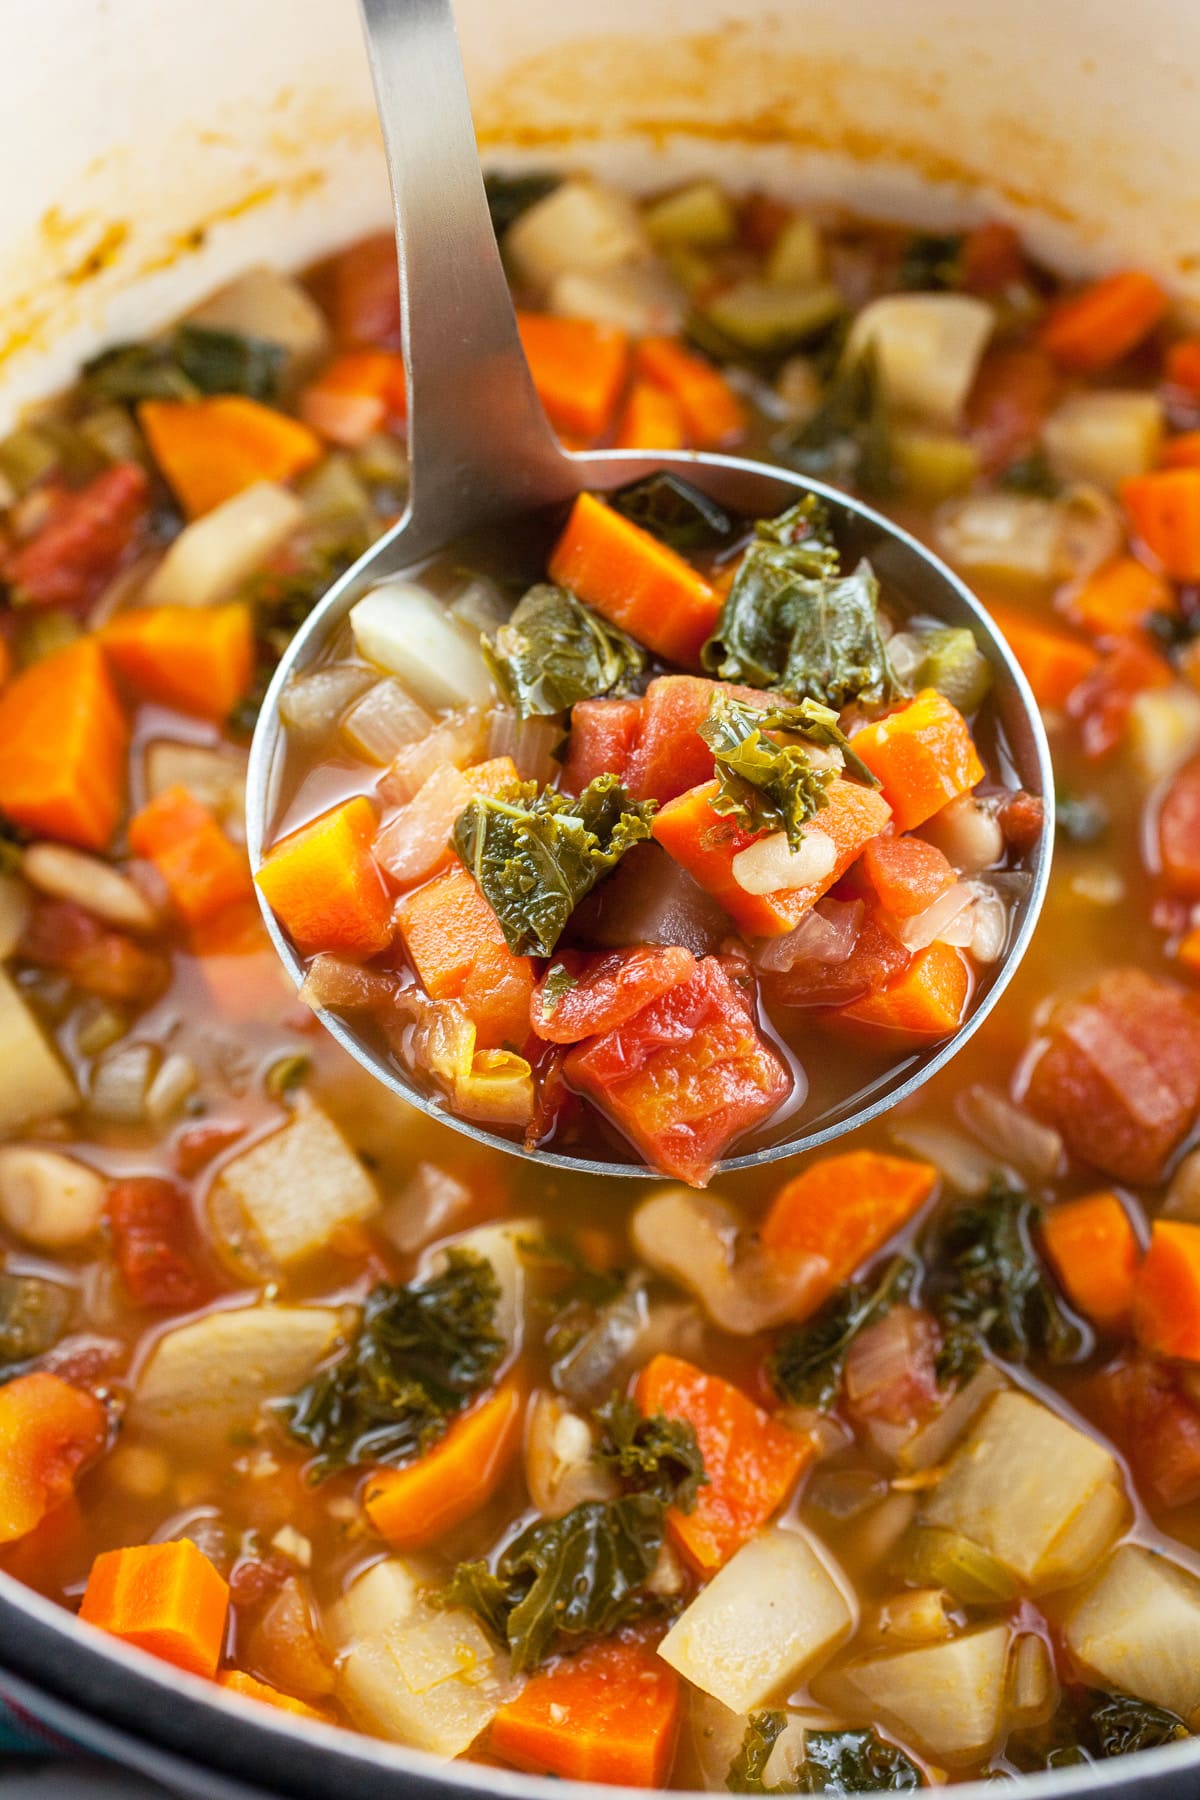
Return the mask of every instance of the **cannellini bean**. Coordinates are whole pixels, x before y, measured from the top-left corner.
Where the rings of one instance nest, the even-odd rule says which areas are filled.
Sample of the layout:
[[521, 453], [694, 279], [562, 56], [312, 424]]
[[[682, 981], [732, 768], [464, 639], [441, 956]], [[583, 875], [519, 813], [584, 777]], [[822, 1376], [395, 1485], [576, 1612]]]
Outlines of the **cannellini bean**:
[[947, 805], [922, 826], [922, 835], [935, 845], [960, 872], [968, 875], [990, 867], [1001, 860], [1005, 847], [1002, 829], [993, 813], [972, 795], [961, 795]]
[[31, 886], [54, 898], [72, 901], [105, 922], [124, 930], [148, 932], [156, 930], [161, 920], [153, 905], [130, 878], [93, 856], [57, 843], [39, 842], [29, 846], [22, 860], [22, 872]]
[[61, 1152], [32, 1146], [12, 1145], [0, 1148], [0, 1218], [15, 1235], [36, 1248], [51, 1250], [74, 1248], [92, 1237], [100, 1225], [106, 1203], [107, 1183], [92, 1168]]
[[827, 833], [809, 827], [804, 833], [801, 847], [795, 851], [789, 850], [786, 833], [780, 830], [750, 845], [732, 860], [732, 872], [737, 883], [748, 893], [763, 895], [806, 887], [826, 879], [836, 866], [837, 856], [836, 846]]

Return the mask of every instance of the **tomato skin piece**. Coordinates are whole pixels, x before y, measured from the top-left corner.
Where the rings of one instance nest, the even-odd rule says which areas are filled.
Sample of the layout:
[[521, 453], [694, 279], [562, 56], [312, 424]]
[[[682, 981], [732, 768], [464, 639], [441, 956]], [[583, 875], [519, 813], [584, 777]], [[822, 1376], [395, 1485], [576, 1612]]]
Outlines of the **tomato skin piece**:
[[139, 1306], [184, 1309], [198, 1305], [211, 1294], [211, 1286], [197, 1265], [191, 1244], [192, 1226], [188, 1198], [184, 1191], [168, 1180], [151, 1176], [125, 1178], [112, 1186], [106, 1217], [113, 1244], [114, 1256], [132, 1300]]
[[879, 992], [892, 978], [902, 973], [911, 963], [911, 954], [877, 918], [867, 915], [849, 958], [832, 963], [806, 959], [787, 971], [763, 971], [763, 992], [772, 1005], [796, 1007], [847, 1005]]
[[577, 1045], [567, 1055], [564, 1066], [569, 1084], [590, 1098], [630, 1139], [651, 1165], [694, 1185], [703, 1185], [734, 1139], [775, 1112], [792, 1088], [792, 1077], [779, 1056], [761, 1036], [750, 1006], [718, 958], [704, 957], [689, 981], [679, 984], [615, 1030]]
[[340, 343], [400, 349], [401, 313], [396, 245], [391, 231], [364, 239], [336, 257], [332, 271], [332, 304], [334, 327]]
[[1169, 1365], [1143, 1353], [1136, 1353], [1103, 1369], [1087, 1386], [1086, 1399], [1100, 1426], [1128, 1456], [1138, 1481], [1165, 1507], [1187, 1505], [1200, 1498], [1200, 1410], [1178, 1387], [1176, 1375]]
[[[630, 1020], [638, 1011], [692, 976], [697, 962], [690, 951], [679, 946], [646, 945], [614, 950], [598, 956], [574, 951], [558, 952], [535, 989], [531, 1004], [531, 1026], [537, 1036], [555, 1044], [569, 1044], [615, 1029]], [[549, 973], [558, 968], [575, 982], [547, 1008], [547, 994], [554, 995], [554, 983], [547, 988]]]
[[644, 702], [640, 700], [591, 699], [576, 703], [572, 710], [568, 752], [561, 779], [562, 791], [575, 795], [580, 793], [600, 774], [613, 773], [625, 784], [641, 726]]
[[145, 471], [136, 462], [124, 462], [103, 471], [78, 490], [56, 490], [46, 524], [31, 539], [1, 559], [0, 572], [28, 605], [85, 608], [100, 594], [133, 547], [148, 509], [149, 482]]

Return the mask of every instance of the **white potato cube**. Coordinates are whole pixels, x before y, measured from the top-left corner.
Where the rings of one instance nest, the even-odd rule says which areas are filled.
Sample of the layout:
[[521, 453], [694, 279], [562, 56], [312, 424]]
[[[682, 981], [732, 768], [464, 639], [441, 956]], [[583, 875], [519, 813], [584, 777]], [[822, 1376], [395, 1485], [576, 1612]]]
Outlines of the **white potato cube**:
[[277, 1266], [285, 1268], [320, 1250], [339, 1226], [368, 1217], [380, 1204], [374, 1182], [336, 1125], [317, 1104], [301, 1092], [287, 1124], [223, 1166], [215, 1180], [209, 1203], [214, 1219], [241, 1219]]
[[1075, 1657], [1105, 1684], [1175, 1712], [1193, 1729], [1200, 1718], [1200, 1583], [1193, 1574], [1144, 1547], [1125, 1544], [1109, 1559], [1070, 1613], [1065, 1624], [1065, 1639]]
[[879, 378], [889, 404], [900, 412], [950, 430], [956, 425], [995, 322], [995, 311], [987, 302], [967, 295], [947, 293], [911, 293], [885, 296], [870, 303], [857, 315], [846, 344], [846, 359], [851, 362], [872, 350]]
[[294, 493], [277, 483], [262, 480], [247, 487], [189, 525], [175, 538], [145, 587], [143, 599], [150, 605], [208, 606], [227, 597], [300, 527], [304, 519], [304, 508]]
[[211, 329], [229, 331], [280, 345], [289, 352], [288, 377], [298, 377], [324, 357], [329, 343], [329, 329], [324, 313], [298, 281], [271, 268], [253, 268], [219, 290], [189, 315], [189, 322]]
[[399, 1557], [389, 1556], [375, 1563], [355, 1578], [346, 1592], [329, 1610], [326, 1621], [330, 1638], [340, 1650], [360, 1639], [382, 1637], [395, 1626], [408, 1620], [417, 1612], [419, 1600], [419, 1581], [410, 1566]]
[[659, 1654], [686, 1679], [737, 1713], [758, 1709], [818, 1668], [849, 1635], [855, 1621], [844, 1591], [806, 1535], [777, 1527], [764, 1532], [742, 1547], [690, 1604], [659, 1645]]
[[1127, 731], [1129, 748], [1141, 779], [1149, 786], [1162, 781], [1200, 748], [1200, 697], [1193, 688], [1180, 681], [1169, 687], [1143, 690], [1131, 701]]
[[996, 1744], [1005, 1722], [1010, 1633], [1007, 1624], [997, 1624], [945, 1642], [863, 1660], [842, 1669], [819, 1685], [818, 1695], [833, 1706], [881, 1723], [949, 1768], [975, 1762]]
[[624, 194], [585, 179], [568, 180], [522, 214], [509, 228], [504, 239], [505, 254], [519, 278], [530, 285], [547, 288], [555, 277], [569, 270], [588, 271], [607, 269], [647, 254], [648, 237], [636, 207]]
[[589, 320], [619, 328], [635, 335], [675, 335], [681, 330], [687, 308], [686, 295], [666, 270], [656, 263], [636, 263], [598, 271], [569, 270], [556, 277], [549, 290], [549, 310], [557, 316]]
[[473, 1744], [514, 1689], [505, 1656], [493, 1646], [475, 1619], [464, 1611], [421, 1610], [380, 1635], [363, 1638], [348, 1651], [338, 1670], [338, 1694], [358, 1726], [380, 1736], [446, 1757], [460, 1756]]
[[984, 1548], [1015, 1580], [1036, 1591], [1071, 1585], [1085, 1576], [1117, 1539], [1128, 1515], [1118, 1464], [1107, 1449], [1026, 1394], [1005, 1390], [988, 1403], [925, 1504], [918, 1522], [953, 1532]]
[[358, 652], [368, 661], [396, 676], [413, 698], [433, 709], [460, 704], [487, 705], [493, 698], [493, 685], [477, 643], [451, 618], [441, 603], [427, 590], [412, 582], [396, 579], [376, 587], [350, 609], [350, 622]]
[[0, 1065], [4, 1076], [0, 1083], [0, 1132], [9, 1132], [35, 1122], [73, 1110], [80, 1103], [76, 1085], [7, 972], [0, 967]]
[[1053, 471], [1061, 480], [1090, 482], [1113, 492], [1124, 478], [1146, 472], [1155, 465], [1164, 434], [1163, 405], [1153, 393], [1099, 389], [1070, 394], [1045, 421], [1041, 439]]

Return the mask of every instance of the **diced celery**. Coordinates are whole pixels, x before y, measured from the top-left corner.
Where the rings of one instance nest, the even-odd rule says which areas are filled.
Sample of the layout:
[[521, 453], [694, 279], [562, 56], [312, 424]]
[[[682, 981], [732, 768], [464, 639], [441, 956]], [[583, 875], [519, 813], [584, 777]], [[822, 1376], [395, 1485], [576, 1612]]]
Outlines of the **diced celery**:
[[829, 283], [812, 286], [785, 286], [747, 278], [730, 286], [707, 302], [702, 311], [709, 320], [739, 346], [756, 353], [778, 352], [807, 340], [832, 322], [844, 309], [838, 288]]
[[992, 679], [991, 665], [979, 649], [972, 632], [966, 627], [934, 630], [922, 639], [923, 652], [916, 674], [916, 685], [920, 688], [933, 687], [962, 712], [970, 714], [980, 706], [990, 690]]
[[692, 296], [709, 285], [713, 274], [713, 262], [707, 255], [692, 246], [680, 244], [668, 247], [661, 252], [664, 261], [671, 274], [687, 295]]
[[979, 472], [979, 456], [975, 445], [952, 433], [900, 427], [893, 432], [891, 442], [893, 468], [897, 479], [906, 492], [919, 500], [932, 504], [939, 502], [970, 487]]
[[732, 242], [738, 232], [735, 210], [728, 196], [714, 181], [699, 181], [650, 204], [643, 213], [643, 222], [652, 243], [659, 249], [681, 245], [705, 248], [720, 248]]
[[1017, 1590], [1013, 1579], [988, 1551], [957, 1532], [916, 1524], [905, 1535], [897, 1549], [895, 1561], [897, 1571], [914, 1584], [944, 1589], [966, 1604], [993, 1604], [1013, 1598]]
[[795, 215], [784, 226], [772, 246], [765, 271], [767, 281], [775, 286], [801, 288], [818, 286], [825, 279], [827, 266], [824, 245], [819, 229], [812, 220], [802, 215]]

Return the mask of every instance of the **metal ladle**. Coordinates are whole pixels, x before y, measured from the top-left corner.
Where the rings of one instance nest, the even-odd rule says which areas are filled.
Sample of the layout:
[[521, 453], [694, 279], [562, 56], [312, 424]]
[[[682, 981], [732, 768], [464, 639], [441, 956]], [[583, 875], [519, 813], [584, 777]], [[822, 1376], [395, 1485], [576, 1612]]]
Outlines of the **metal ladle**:
[[[1037, 707], [1007, 645], [965, 585], [936, 556], [873, 510], [825, 485], [773, 467], [716, 454], [613, 451], [568, 454], [553, 435], [531, 382], [485, 197], [451, 0], [361, 0], [394, 198], [408, 385], [410, 492], [406, 513], [326, 594], [290, 643], [266, 695], [249, 758], [246, 834], [252, 867], [258, 868], [276, 820], [284, 749], [278, 702], [287, 683], [317, 660], [356, 599], [381, 580], [409, 572], [466, 533], [567, 501], [582, 490], [609, 490], [658, 470], [674, 471], [724, 505], [752, 518], [774, 515], [812, 491], [826, 499], [844, 556], [869, 558], [883, 586], [910, 609], [971, 630], [994, 670], [993, 703], [1017, 779], [1046, 802], [1046, 827], [1034, 855], [1028, 891], [1016, 900], [1006, 951], [982, 999], [953, 1037], [899, 1061], [871, 1088], [748, 1155], [732, 1157], [721, 1168], [738, 1168], [817, 1146], [893, 1107], [951, 1059], [994, 1007], [1031, 940], [1050, 870], [1053, 792], [1048, 748]], [[511, 1140], [455, 1116], [339, 1016], [319, 1014], [333, 1037], [392, 1092], [476, 1139], [507, 1151], [520, 1151]], [[549, 1150], [537, 1152], [543, 1163], [623, 1176], [651, 1173], [637, 1164], [609, 1163]], [[304, 979], [304, 963], [265, 905], [264, 916], [276, 949], [297, 985]]]

